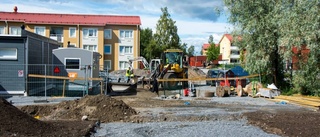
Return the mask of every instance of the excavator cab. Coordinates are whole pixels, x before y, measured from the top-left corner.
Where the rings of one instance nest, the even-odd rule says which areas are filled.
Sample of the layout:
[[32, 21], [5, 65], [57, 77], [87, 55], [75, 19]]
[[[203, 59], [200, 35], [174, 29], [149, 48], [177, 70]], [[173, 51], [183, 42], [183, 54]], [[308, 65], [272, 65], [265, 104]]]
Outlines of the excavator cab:
[[183, 70], [183, 51], [179, 49], [166, 49], [168, 50], [164, 51], [163, 56], [162, 54], [163, 58], [162, 61], [164, 61], [163, 64], [164, 64], [164, 68], [170, 67], [168, 68], [168, 72], [181, 73]]
[[[174, 79], [179, 78], [177, 79], [187, 78], [187, 72], [185, 68], [183, 68], [183, 51], [179, 49], [168, 49], [163, 52], [161, 62], [162, 60], [160, 67], [160, 73], [161, 71], [159, 78], [166, 79]], [[168, 90], [177, 89], [178, 87], [178, 83], [180, 82], [174, 81], [166, 81], [161, 84], [163, 84], [163, 88]]]

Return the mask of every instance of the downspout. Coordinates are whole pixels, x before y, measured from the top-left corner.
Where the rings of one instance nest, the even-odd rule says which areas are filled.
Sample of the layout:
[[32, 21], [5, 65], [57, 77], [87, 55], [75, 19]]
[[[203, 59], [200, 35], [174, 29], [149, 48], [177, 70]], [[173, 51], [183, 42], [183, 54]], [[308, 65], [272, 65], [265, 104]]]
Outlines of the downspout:
[[6, 27], [6, 31], [5, 34], [9, 34], [9, 29], [7, 20], [5, 20]]
[[80, 26], [81, 25], [77, 24], [78, 30], [78, 46], [80, 49]]
[[[139, 25], [137, 25], [137, 31], [136, 29], [137, 33], [136, 40], [137, 44], [136, 42], [137, 51], [136, 56], [137, 58], [140, 54], [140, 48], [139, 41], [138, 41], [140, 36], [139, 29]], [[137, 68], [139, 68], [139, 63], [138, 66]], [[136, 63], [136, 65], [137, 65], [137, 64]]]

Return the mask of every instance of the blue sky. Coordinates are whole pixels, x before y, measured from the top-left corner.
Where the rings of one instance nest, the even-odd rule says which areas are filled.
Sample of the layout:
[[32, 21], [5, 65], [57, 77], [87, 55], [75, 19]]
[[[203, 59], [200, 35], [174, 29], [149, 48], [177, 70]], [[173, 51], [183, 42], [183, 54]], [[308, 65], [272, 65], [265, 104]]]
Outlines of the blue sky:
[[225, 11], [223, 0], [1, 0], [0, 11], [12, 12], [14, 6], [18, 6], [18, 12], [29, 12], [52, 13], [61, 13], [84, 14], [94, 14], [117, 15], [131, 15], [140, 16], [142, 24], [141, 28], [150, 28], [155, 31], [157, 21], [158, 21], [162, 13], [160, 9], [162, 7], [167, 7], [172, 19], [175, 21], [178, 28], [178, 33], [181, 39], [181, 41], [188, 44], [188, 46], [194, 45], [197, 52], [200, 52], [201, 46], [208, 41], [209, 35], [213, 35], [215, 42], [218, 42], [221, 38], [223, 34], [228, 33], [232, 30], [232, 26], [227, 21], [227, 15], [223, 14], [219, 16], [214, 13], [216, 7], [220, 8]]

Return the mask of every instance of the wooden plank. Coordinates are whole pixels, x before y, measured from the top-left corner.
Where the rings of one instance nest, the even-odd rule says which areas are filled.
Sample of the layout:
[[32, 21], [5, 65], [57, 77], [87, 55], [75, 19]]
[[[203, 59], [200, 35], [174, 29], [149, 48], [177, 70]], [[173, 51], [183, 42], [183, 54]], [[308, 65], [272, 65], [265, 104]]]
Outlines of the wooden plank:
[[282, 99], [291, 101], [296, 102], [300, 104], [312, 106], [316, 107], [320, 107], [320, 103], [308, 100], [305, 100], [297, 98], [286, 96], [278, 96], [274, 98], [278, 99]]

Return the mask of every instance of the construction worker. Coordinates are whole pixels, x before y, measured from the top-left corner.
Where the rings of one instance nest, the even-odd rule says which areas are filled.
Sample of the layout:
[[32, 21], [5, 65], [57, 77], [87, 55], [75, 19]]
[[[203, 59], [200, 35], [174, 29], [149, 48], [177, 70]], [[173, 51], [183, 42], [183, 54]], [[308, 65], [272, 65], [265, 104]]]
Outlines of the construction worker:
[[127, 83], [129, 83], [131, 75], [131, 71], [132, 72], [130, 67], [128, 67], [126, 71]]

